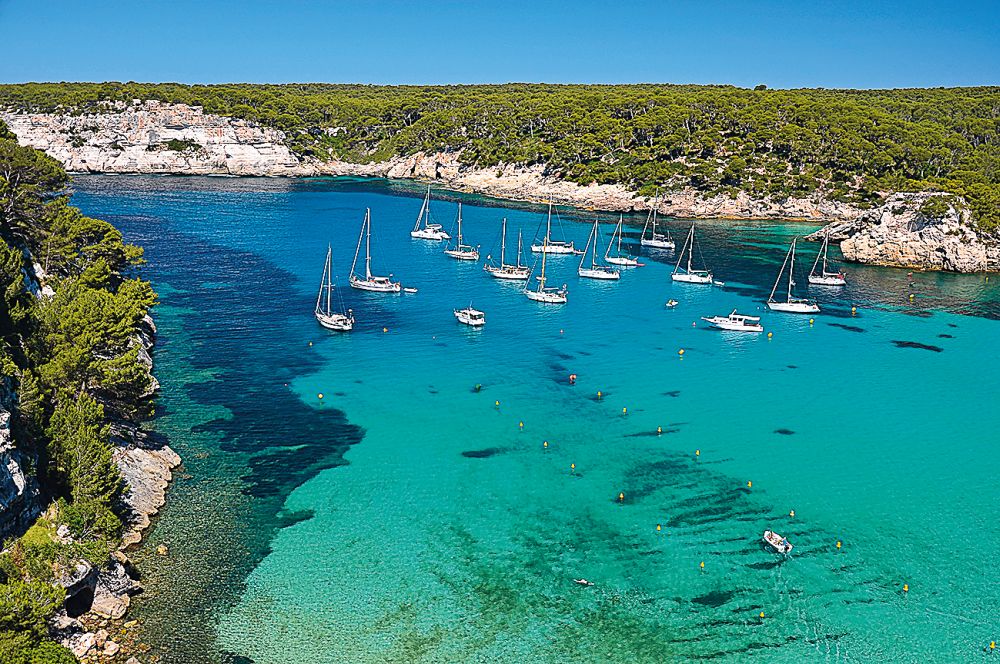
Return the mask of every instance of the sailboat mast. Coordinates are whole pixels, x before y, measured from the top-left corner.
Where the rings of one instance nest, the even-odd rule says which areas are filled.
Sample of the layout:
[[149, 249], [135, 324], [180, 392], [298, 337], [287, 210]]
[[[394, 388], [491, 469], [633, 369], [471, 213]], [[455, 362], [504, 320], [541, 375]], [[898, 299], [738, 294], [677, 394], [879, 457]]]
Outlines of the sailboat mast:
[[618, 234], [618, 242], [617, 246], [618, 254], [621, 254], [622, 230], [623, 230], [622, 226], [623, 222], [623, 215], [620, 215], [620, 219], [617, 230]]
[[693, 223], [690, 232], [690, 238], [691, 240], [689, 248], [687, 267], [687, 272], [691, 274], [692, 268], [694, 237], [695, 227]]
[[543, 290], [545, 286], [545, 269], [546, 265], [547, 245], [547, 238], [544, 238], [543, 241], [542, 264], [541, 269], [541, 274], [539, 278], [539, 293]]
[[327, 277], [327, 293], [326, 314], [330, 316], [331, 310], [332, 277], [332, 245], [328, 245], [328, 251], [325, 269]]
[[682, 251], [678, 257], [678, 261], [672, 274], [676, 274], [680, 268], [681, 264], [683, 261], [685, 253], [686, 252], [693, 233], [694, 228], [692, 227], [685, 239], [685, 241], [682, 247]]
[[785, 267], [788, 262], [789, 256], [791, 253], [791, 247], [787, 253], [781, 268], [775, 282], [769, 297], [768, 302], [773, 301], [775, 293], [782, 276], [784, 272]]
[[552, 204], [551, 199], [548, 206], [547, 225], [546, 234], [543, 243], [543, 250], [547, 244], [547, 241], [551, 239], [551, 224], [552, 208]]
[[[826, 248], [826, 237], [824, 237], [824, 242], [820, 250], [817, 254], [816, 258], [810, 272], [810, 276], [816, 273], [816, 268], [818, 265], [820, 260], [824, 253], [824, 249]], [[824, 257], [824, 274], [826, 270], [826, 262]]]
[[791, 302], [792, 296], [792, 286], [794, 278], [795, 247], [796, 243], [796, 238], [793, 238], [790, 250], [791, 259], [790, 264], [788, 286], [787, 297], [787, 301]]
[[327, 271], [330, 259], [330, 249], [328, 248], [327, 260], [324, 266], [324, 271], [321, 277], [321, 284], [320, 288], [318, 292], [317, 299], [315, 307], [315, 312], [320, 312], [320, 309], [322, 300], [323, 290], [326, 284], [326, 271]]
[[828, 252], [829, 236], [828, 231], [824, 236], [824, 240], [822, 249], [823, 259], [823, 275], [825, 276], [828, 271]]
[[505, 261], [504, 263], [505, 255], [506, 223], [506, 218], [503, 218], [502, 225], [501, 252], [501, 258], [500, 267], [501, 269], [505, 267]]
[[354, 278], [356, 271], [356, 265], [360, 251], [362, 241], [364, 237], [365, 231], [365, 227], [367, 223], [368, 219], [368, 213], [366, 212], [365, 222], [364, 222], [359, 236], [355, 254], [352, 264], [351, 269], [351, 277]]
[[516, 264], [517, 269], [522, 267], [520, 261], [522, 253], [522, 232], [519, 228], [518, 245]]
[[370, 208], [366, 208], [366, 213], [365, 221], [366, 229], [366, 280], [370, 280], [372, 275], [370, 267], [371, 261], [370, 243], [371, 231]]
[[462, 241], [462, 203], [458, 203], [458, 218], [457, 223], [458, 229], [457, 236], [457, 245], [456, 249], [461, 251]]
[[592, 268], [596, 268], [596, 249], [598, 241], [599, 233], [599, 221], [595, 218], [595, 225], [593, 231], [593, 245], [591, 250], [592, 258]]

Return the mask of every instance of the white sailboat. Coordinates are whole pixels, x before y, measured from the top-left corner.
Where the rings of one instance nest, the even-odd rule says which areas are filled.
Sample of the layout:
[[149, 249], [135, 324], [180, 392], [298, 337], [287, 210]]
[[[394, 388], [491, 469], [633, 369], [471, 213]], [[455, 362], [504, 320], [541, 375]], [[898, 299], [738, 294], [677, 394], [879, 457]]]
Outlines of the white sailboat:
[[[814, 285], [835, 286], [842, 286], [846, 284], [846, 276], [842, 271], [832, 272], [828, 271], [828, 261], [829, 233], [825, 233], [822, 245], [808, 277], [809, 283]], [[817, 268], [822, 258], [822, 270], [817, 274]]]
[[449, 256], [458, 260], [473, 261], [478, 261], [479, 257], [479, 253], [478, 246], [474, 247], [470, 245], [463, 244], [462, 227], [462, 204], [459, 202], [457, 217], [457, 234], [455, 247], [445, 249], [444, 253]]
[[[618, 223], [613, 233], [604, 257], [607, 263], [628, 267], [640, 266], [638, 259], [627, 254], [622, 254], [622, 243], [623, 215], [621, 215]], [[617, 250], [615, 255], [611, 255], [612, 248], [615, 244], [617, 238]]]
[[551, 235], [551, 224], [553, 207], [550, 200], [548, 208], [548, 212], [546, 224], [546, 232], [542, 242], [537, 244], [533, 243], [530, 250], [534, 253], [565, 254], [575, 254], [576, 252], [573, 242], [557, 241], [552, 240]]
[[[706, 269], [700, 270], [696, 270], [692, 269], [692, 265], [695, 242], [695, 226], [693, 223], [686, 238], [674, 270], [672, 274], [672, 280], [679, 282], [701, 284], [711, 284], [713, 281], [713, 276], [711, 272]], [[687, 256], [686, 267], [681, 267], [684, 263], [685, 253]]]
[[486, 321], [484, 312], [474, 309], [470, 303], [469, 307], [459, 310], [454, 310], [454, 315], [459, 322], [472, 327], [480, 327], [484, 326]]
[[[349, 331], [353, 329], [354, 319], [352, 310], [348, 309], [345, 313], [333, 310], [331, 301], [334, 288], [332, 273], [332, 246], [328, 245], [328, 251], [326, 257], [321, 283], [317, 298], [314, 314], [318, 322], [325, 328], [338, 331]], [[341, 310], [343, 305], [341, 301]]]
[[[640, 241], [641, 246], [659, 249], [667, 249], [671, 250], [675, 249], [675, 243], [672, 239], [668, 229], [663, 233], [657, 233], [657, 219], [659, 199], [659, 192], [657, 192], [641, 236]], [[651, 228], [651, 232], [647, 237], [647, 231]]]
[[426, 195], [423, 202], [414, 227], [410, 234], [412, 238], [437, 241], [450, 239], [450, 235], [444, 231], [441, 225], [436, 223], [432, 223], [430, 219], [430, 186], [428, 186]]
[[526, 285], [523, 291], [524, 295], [530, 300], [546, 303], [561, 304], [568, 302], [568, 290], [565, 284], [559, 288], [545, 286], [546, 280], [545, 273], [546, 261], [546, 257], [549, 252], [545, 250], [545, 245], [543, 245], [541, 269], [541, 274], [537, 277], [538, 285], [536, 290], [529, 290]]
[[[616, 280], [620, 279], [620, 271], [610, 266], [597, 264], [596, 259], [596, 251], [599, 235], [599, 221], [595, 219], [594, 226], [588, 238], [578, 270], [578, 275], [582, 278], [586, 278], [604, 280]], [[584, 267], [589, 250], [591, 258], [589, 267]]]
[[[361, 230], [349, 280], [350, 286], [357, 289], [375, 292], [392, 293], [399, 293], [401, 289], [401, 283], [392, 281], [391, 277], [373, 275], [371, 271], [371, 225], [370, 208], [367, 208], [365, 218]], [[363, 240], [366, 252], [365, 261], [365, 272], [363, 278], [355, 272], [361, 247]]]
[[735, 309], [727, 316], [723, 316], [701, 317], [701, 319], [720, 329], [730, 331], [753, 332], [762, 332], [763, 328], [759, 323], [760, 317], [741, 315]]
[[501, 246], [500, 265], [492, 265], [490, 256], [487, 257], [487, 263], [484, 264], [484, 270], [496, 279], [517, 280], [528, 280], [530, 273], [530, 268], [521, 264], [522, 252], [522, 239], [520, 230], [518, 236], [518, 245], [516, 263], [515, 265], [505, 264], [506, 231], [507, 221], [505, 217], [502, 223]]
[[[794, 313], [815, 313], [820, 311], [818, 304], [811, 300], [792, 297], [792, 291], [795, 284], [794, 277], [795, 251], [797, 237], [793, 239], [767, 302], [769, 309], [776, 311]], [[785, 301], [775, 300], [775, 294], [784, 273], [786, 266], [788, 266], [788, 286]]]

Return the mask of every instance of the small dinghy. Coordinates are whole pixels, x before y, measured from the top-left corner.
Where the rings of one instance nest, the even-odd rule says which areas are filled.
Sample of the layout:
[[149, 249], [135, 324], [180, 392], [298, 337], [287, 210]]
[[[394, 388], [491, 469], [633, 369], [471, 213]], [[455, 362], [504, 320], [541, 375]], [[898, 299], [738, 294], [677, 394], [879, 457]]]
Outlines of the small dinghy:
[[665, 306], [668, 308], [672, 308], [676, 307], [679, 303], [676, 299], [671, 299], [666, 302]]
[[579, 585], [587, 587], [594, 586], [594, 583], [582, 578], [580, 579], [574, 579], [574, 582]]
[[413, 294], [418, 292], [418, 288], [409, 287], [405, 287], [401, 290], [405, 293]]
[[723, 316], [701, 317], [701, 319], [722, 330], [747, 332], [762, 332], [763, 328], [759, 323], [760, 317], [741, 315], [735, 309], [727, 316]]
[[787, 554], [793, 549], [793, 545], [785, 538], [770, 530], [765, 530], [762, 537], [762, 542], [778, 553]]

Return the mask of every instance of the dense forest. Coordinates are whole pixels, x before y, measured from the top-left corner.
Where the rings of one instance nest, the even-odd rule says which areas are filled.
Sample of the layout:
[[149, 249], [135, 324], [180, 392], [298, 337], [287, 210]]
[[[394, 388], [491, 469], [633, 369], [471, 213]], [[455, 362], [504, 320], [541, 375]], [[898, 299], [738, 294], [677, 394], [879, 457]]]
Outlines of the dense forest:
[[544, 164], [552, 172], [577, 183], [619, 183], [648, 195], [655, 189], [690, 187], [708, 195], [746, 191], [752, 196], [778, 199], [816, 194], [866, 207], [895, 191], [939, 190], [964, 196], [981, 227], [1000, 228], [1000, 87], [881, 90], [769, 90], [762, 86], [752, 90], [725, 86], [516, 84], [481, 86], [378, 86], [318, 84], [258, 85], [245, 84], [201, 85], [120, 83], [58, 84], [0, 85], [0, 106], [12, 110], [82, 113], [98, 111], [103, 103], [153, 99], [203, 106], [206, 112], [239, 117], [284, 130], [292, 147], [301, 155], [364, 162], [422, 151], [459, 151], [463, 163], [484, 168], [502, 164]]
[[[142, 260], [142, 249], [124, 243], [121, 233], [106, 222], [86, 217], [70, 204], [63, 190], [69, 179], [59, 164], [39, 151], [18, 145], [13, 134], [0, 122], [0, 360], [4, 406], [12, 412], [11, 428], [15, 446], [35, 463], [29, 470], [40, 486], [48, 509], [22, 537], [4, 542], [0, 562], [0, 663], [17, 664], [76, 661], [69, 651], [47, 638], [47, 621], [63, 604], [65, 592], [53, 582], [82, 558], [100, 564], [119, 543], [125, 516], [121, 498], [125, 486], [113, 460], [108, 421], [113, 418], [138, 421], [150, 414], [151, 375], [137, 357], [136, 328], [156, 299], [150, 283], [129, 275]], [[56, 535], [60, 525], [68, 527], [68, 535]]]

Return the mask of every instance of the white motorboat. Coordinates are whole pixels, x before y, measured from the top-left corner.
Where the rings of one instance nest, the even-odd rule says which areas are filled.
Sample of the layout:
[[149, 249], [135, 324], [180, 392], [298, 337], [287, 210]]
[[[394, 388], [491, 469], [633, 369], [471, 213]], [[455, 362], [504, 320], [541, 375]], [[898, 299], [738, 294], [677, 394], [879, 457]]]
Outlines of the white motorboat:
[[[597, 264], [596, 259], [596, 250], [599, 234], [599, 222], [595, 219], [594, 226], [588, 238], [578, 270], [578, 275], [582, 278], [587, 278], [601, 280], [616, 280], [620, 279], [620, 271], [609, 266]], [[585, 267], [584, 265], [587, 259], [588, 250], [590, 253], [590, 267]]]
[[[668, 230], [663, 233], [657, 233], [657, 219], [659, 200], [660, 200], [658, 190], [641, 235], [640, 242], [641, 246], [659, 249], [671, 250], [675, 249], [675, 244]], [[650, 234], [647, 237], [647, 230], [651, 230]]]
[[458, 310], [454, 310], [454, 315], [459, 322], [472, 327], [479, 327], [484, 326], [486, 321], [484, 312], [474, 309], [470, 303], [470, 306], [464, 309]]
[[428, 186], [427, 192], [419, 213], [414, 227], [410, 234], [412, 238], [419, 239], [437, 241], [446, 240], [450, 239], [450, 235], [444, 231], [441, 224], [431, 223], [430, 212], [430, 186]]
[[762, 538], [762, 542], [778, 553], [785, 554], [790, 553], [794, 546], [785, 538], [770, 530], [764, 530]]
[[541, 243], [531, 244], [531, 252], [536, 253], [559, 254], [573, 254], [577, 253], [573, 242], [551, 240], [551, 226], [553, 206], [550, 200], [548, 208], [548, 213], [546, 223], [546, 232]]
[[443, 252], [447, 255], [458, 260], [475, 261], [479, 261], [479, 253], [478, 246], [474, 247], [470, 245], [463, 244], [462, 227], [462, 204], [458, 203], [457, 230], [456, 243], [453, 249], [450, 246]]
[[[399, 293], [401, 289], [401, 284], [392, 280], [391, 277], [373, 275], [371, 271], [371, 226], [370, 209], [366, 209], [366, 213], [359, 238], [349, 280], [350, 286], [360, 290], [385, 293]], [[365, 266], [365, 272], [363, 277], [355, 272], [363, 240], [366, 249]]]
[[[638, 259], [627, 254], [622, 254], [622, 238], [623, 216], [622, 214], [618, 223], [613, 233], [604, 257], [606, 262], [610, 264], [628, 267], [640, 266]], [[611, 255], [611, 251], [617, 239], [617, 250], [615, 255]]]
[[741, 315], [735, 309], [727, 316], [723, 316], [701, 317], [701, 319], [722, 330], [746, 332], [763, 332], [763, 328], [759, 323], [760, 317]]
[[522, 239], [520, 230], [518, 234], [518, 246], [516, 264], [512, 265], [505, 263], [506, 231], [507, 221], [504, 217], [502, 224], [500, 265], [495, 265], [491, 263], [492, 257], [487, 255], [487, 261], [483, 266], [485, 271], [495, 278], [509, 280], [527, 280], [530, 275], [530, 268], [521, 264], [522, 253]]
[[[813, 285], [834, 286], [842, 286], [846, 284], [846, 276], [842, 271], [832, 272], [828, 270], [829, 232], [825, 233], [822, 245], [808, 277], [809, 283]], [[817, 273], [817, 268], [822, 258], [822, 269]]]
[[[795, 253], [797, 237], [793, 239], [767, 302], [768, 308], [774, 311], [793, 313], [816, 313], [820, 311], [818, 304], [812, 300], [793, 297]], [[788, 268], [788, 285], [785, 300], [775, 300], [775, 294], [787, 266]]]
[[[685, 283], [702, 284], [713, 284], [713, 275], [709, 270], [705, 269], [696, 270], [692, 267], [695, 244], [695, 226], [693, 223], [680, 253], [677, 263], [671, 276], [673, 281]], [[687, 256], [686, 265], [687, 266], [683, 267], [685, 255]]]
[[545, 287], [546, 279], [545, 275], [546, 259], [548, 252], [542, 250], [541, 273], [537, 278], [539, 284], [535, 290], [528, 289], [526, 284], [523, 293], [528, 299], [539, 302], [557, 304], [562, 304], [568, 302], [568, 290], [565, 284], [561, 287]]
[[[353, 329], [354, 319], [352, 310], [347, 308], [346, 312], [333, 310], [331, 301], [334, 288], [332, 273], [332, 246], [328, 245], [328, 251], [326, 257], [321, 283], [315, 307], [314, 314], [318, 322], [325, 328], [337, 331], [349, 331]], [[340, 302], [342, 311], [344, 302]]]

